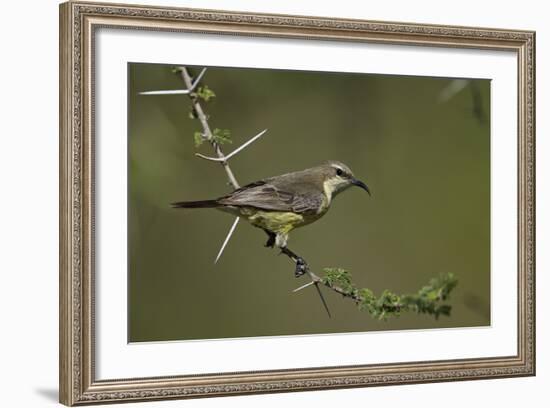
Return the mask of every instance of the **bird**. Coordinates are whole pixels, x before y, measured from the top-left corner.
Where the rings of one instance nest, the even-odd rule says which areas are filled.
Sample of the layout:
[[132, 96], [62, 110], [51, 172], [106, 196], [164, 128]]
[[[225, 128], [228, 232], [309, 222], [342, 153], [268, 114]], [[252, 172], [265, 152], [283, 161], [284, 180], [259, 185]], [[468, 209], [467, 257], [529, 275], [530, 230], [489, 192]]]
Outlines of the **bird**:
[[192, 209], [201, 208], [214, 208], [237, 216], [247, 221], [252, 225], [265, 231], [269, 238], [264, 246], [272, 248], [275, 246], [296, 263], [295, 276], [299, 277], [308, 271], [308, 264], [303, 258], [292, 251], [287, 246], [289, 234], [294, 229], [308, 225], [318, 220], [328, 212], [335, 197], [342, 192], [353, 186], [361, 188], [371, 195], [369, 188], [365, 183], [357, 179], [349, 167], [341, 162], [331, 160], [311, 168], [262, 179], [248, 184], [235, 190], [228, 194], [215, 199], [195, 201], [181, 201], [170, 204], [174, 208]]

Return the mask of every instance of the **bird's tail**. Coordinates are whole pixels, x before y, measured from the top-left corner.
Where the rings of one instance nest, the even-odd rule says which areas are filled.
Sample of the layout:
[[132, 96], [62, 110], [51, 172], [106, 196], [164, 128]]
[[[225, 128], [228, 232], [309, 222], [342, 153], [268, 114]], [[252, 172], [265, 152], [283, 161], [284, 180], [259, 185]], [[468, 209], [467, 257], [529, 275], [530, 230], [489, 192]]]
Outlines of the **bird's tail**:
[[201, 201], [184, 201], [171, 203], [172, 208], [214, 208], [219, 207], [222, 205], [217, 201], [219, 200], [203, 200]]

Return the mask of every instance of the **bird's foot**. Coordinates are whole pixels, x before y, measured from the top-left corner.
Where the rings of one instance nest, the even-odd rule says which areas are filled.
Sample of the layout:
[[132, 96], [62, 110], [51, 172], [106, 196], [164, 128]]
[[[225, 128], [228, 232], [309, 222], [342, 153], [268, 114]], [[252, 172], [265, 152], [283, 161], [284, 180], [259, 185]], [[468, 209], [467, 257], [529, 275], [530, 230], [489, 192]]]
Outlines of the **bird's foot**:
[[274, 248], [274, 247], [276, 243], [276, 234], [266, 229], [264, 229], [264, 230], [268, 236], [268, 240], [266, 242], [264, 246], [268, 248]]
[[269, 237], [264, 246], [268, 248], [274, 248], [276, 240], [275, 235], [269, 235]]
[[296, 278], [300, 277], [306, 273], [308, 271], [309, 267], [307, 263], [303, 258], [297, 256], [296, 261], [295, 276]]
[[296, 266], [295, 271], [295, 277], [299, 277], [303, 275], [309, 271], [309, 267], [305, 259], [296, 254], [287, 247], [283, 246], [282, 248], [281, 246], [281, 253], [285, 254], [286, 255], [294, 261]]

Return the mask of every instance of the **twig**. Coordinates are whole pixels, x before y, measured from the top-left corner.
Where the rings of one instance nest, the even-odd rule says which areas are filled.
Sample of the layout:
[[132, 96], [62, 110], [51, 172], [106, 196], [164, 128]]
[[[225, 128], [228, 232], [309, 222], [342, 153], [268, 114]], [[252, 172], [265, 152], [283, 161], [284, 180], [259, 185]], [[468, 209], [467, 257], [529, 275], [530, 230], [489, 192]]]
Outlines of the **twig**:
[[[193, 80], [186, 67], [180, 67], [179, 72], [187, 89], [183, 90], [163, 91], [156, 91], [142, 92], [141, 95], [186, 94], [191, 98], [191, 102], [203, 129], [203, 138], [211, 144], [218, 158], [224, 158], [221, 163], [224, 169], [230, 184], [235, 190], [239, 188], [239, 184], [232, 171], [219, 144], [215, 141], [209, 126], [207, 117], [197, 97], [192, 93], [195, 89], [206, 72], [206, 68], [203, 68], [198, 76]], [[236, 217], [223, 242], [214, 263], [217, 263], [235, 230], [239, 221], [239, 217]]]
[[329, 284], [320, 277], [313, 272], [308, 267], [307, 271], [306, 271], [311, 280], [308, 285], [314, 284], [317, 285], [321, 284], [342, 295], [345, 297], [348, 297], [352, 299], [357, 303], [358, 303], [364, 299], [358, 295], [354, 293], [350, 293], [339, 286], [335, 284]]
[[[194, 110], [203, 128], [203, 138], [211, 144], [218, 158], [226, 158], [218, 143], [216, 143], [211, 130], [209, 126], [207, 117], [204, 112], [198, 98], [189, 93], [193, 106]], [[235, 190], [240, 187], [227, 161], [225, 159], [220, 162], [226, 172], [229, 182]], [[190, 89], [198, 83], [197, 81], [193, 82], [191, 77], [186, 67], [180, 67], [180, 74], [187, 88]], [[204, 68], [199, 76], [201, 78], [207, 68]]]
[[416, 294], [408, 295], [397, 295], [385, 290], [379, 298], [373, 295], [369, 289], [357, 289], [351, 281], [351, 275], [346, 271], [340, 268], [326, 268], [327, 277], [321, 278], [307, 267], [306, 271], [311, 281], [293, 291], [295, 292], [314, 284], [325, 308], [330, 315], [326, 302], [318, 286], [322, 285], [341, 295], [354, 301], [360, 308], [365, 310], [375, 317], [382, 319], [392, 316], [396, 316], [405, 311], [413, 311], [419, 313], [434, 315], [436, 319], [441, 315], [450, 315], [451, 306], [439, 302], [446, 300], [458, 282], [453, 274], [440, 275], [439, 278], [433, 279]]
[[[181, 77], [187, 88], [188, 94], [192, 102], [194, 111], [202, 126], [203, 130], [201, 134], [204, 140], [208, 141], [215, 151], [217, 158], [209, 157], [197, 154], [200, 157], [210, 160], [220, 162], [224, 169], [230, 184], [235, 190], [240, 187], [233, 172], [228, 164], [228, 160], [265, 134], [267, 129], [255, 136], [228, 155], [224, 154], [220, 146], [215, 139], [208, 123], [208, 117], [206, 116], [197, 96], [193, 93], [208, 68], [203, 68], [197, 77], [193, 80], [186, 67], [182, 66], [179, 70]], [[238, 224], [240, 218], [236, 217], [215, 259], [214, 264], [218, 262]]]

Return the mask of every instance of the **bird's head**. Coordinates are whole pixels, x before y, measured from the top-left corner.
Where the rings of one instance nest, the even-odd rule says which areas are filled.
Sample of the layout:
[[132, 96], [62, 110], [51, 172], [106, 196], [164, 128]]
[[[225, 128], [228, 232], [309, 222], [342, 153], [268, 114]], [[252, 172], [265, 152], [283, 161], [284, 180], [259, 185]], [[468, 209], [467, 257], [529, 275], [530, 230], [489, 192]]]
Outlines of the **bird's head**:
[[352, 186], [356, 186], [362, 188], [370, 195], [370, 191], [367, 185], [363, 182], [357, 179], [349, 167], [342, 163], [337, 161], [328, 161], [322, 165], [323, 181], [323, 187], [327, 195], [332, 197]]

